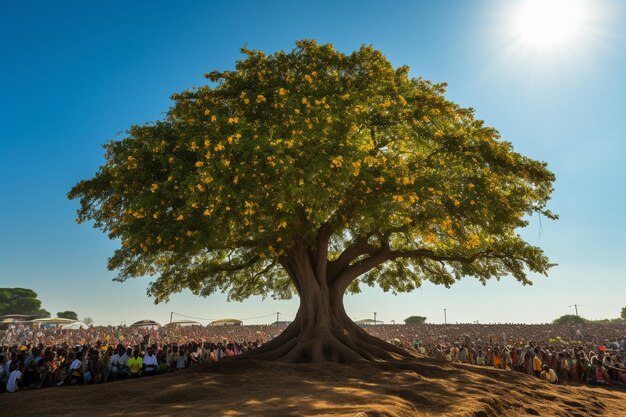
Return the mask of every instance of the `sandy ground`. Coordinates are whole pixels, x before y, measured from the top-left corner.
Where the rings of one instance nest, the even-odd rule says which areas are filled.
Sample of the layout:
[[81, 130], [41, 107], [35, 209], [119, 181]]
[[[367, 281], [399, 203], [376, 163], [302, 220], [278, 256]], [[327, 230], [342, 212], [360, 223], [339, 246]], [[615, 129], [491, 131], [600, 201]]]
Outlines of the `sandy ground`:
[[1, 414], [20, 416], [81, 416], [96, 415], [119, 416], [181, 416], [194, 415], [217, 416], [328, 416], [363, 417], [454, 416], [488, 417], [493, 416], [527, 416], [531, 415], [575, 417], [598, 416], [626, 416], [626, 389], [612, 390], [603, 388], [551, 386], [535, 378], [514, 372], [442, 363], [426, 358], [387, 363], [370, 363], [347, 365], [288, 364], [243, 360], [227, 361], [160, 376], [85, 387], [62, 387], [0, 395]]

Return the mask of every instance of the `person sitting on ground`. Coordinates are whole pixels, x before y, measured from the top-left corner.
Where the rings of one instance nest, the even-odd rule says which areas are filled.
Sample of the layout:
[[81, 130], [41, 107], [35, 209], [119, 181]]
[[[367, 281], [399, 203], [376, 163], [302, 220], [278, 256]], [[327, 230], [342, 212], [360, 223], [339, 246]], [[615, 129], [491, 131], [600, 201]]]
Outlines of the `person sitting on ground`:
[[82, 371], [82, 351], [78, 351], [75, 355], [75, 359], [71, 363], [69, 369], [69, 382], [72, 384], [84, 385], [84, 379]]
[[558, 382], [558, 378], [556, 372], [552, 369], [547, 366], [549, 365], [543, 365], [543, 369], [540, 375], [541, 379], [545, 380], [552, 384], [557, 384]]
[[158, 362], [156, 357], [154, 353], [154, 349], [150, 346], [147, 351], [142, 360], [144, 373], [147, 376], [152, 376], [157, 374], [157, 370]]
[[24, 364], [21, 362], [17, 363], [13, 362], [12, 366], [12, 370], [9, 376], [6, 388], [6, 392], [13, 393], [19, 391], [21, 388], [24, 368]]
[[132, 357], [129, 358], [128, 363], [128, 367], [131, 378], [138, 378], [140, 375], [143, 367], [143, 363], [142, 359], [139, 355], [139, 348], [137, 347], [134, 351]]

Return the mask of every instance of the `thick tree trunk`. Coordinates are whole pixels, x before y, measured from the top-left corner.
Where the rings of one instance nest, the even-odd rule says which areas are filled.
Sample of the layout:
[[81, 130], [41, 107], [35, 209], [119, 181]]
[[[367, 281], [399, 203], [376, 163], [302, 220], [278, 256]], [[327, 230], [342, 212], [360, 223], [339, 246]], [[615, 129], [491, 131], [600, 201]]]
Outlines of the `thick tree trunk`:
[[253, 358], [294, 362], [321, 362], [328, 361], [346, 363], [362, 360], [375, 361], [410, 356], [410, 354], [402, 349], [370, 335], [352, 321], [345, 312], [343, 301], [346, 286], [338, 283], [327, 283], [323, 276], [315, 271], [310, 258], [305, 251], [295, 251], [295, 255], [290, 258], [287, 268], [295, 282], [300, 296], [300, 307], [293, 323], [277, 338], [250, 352], [246, 355]]

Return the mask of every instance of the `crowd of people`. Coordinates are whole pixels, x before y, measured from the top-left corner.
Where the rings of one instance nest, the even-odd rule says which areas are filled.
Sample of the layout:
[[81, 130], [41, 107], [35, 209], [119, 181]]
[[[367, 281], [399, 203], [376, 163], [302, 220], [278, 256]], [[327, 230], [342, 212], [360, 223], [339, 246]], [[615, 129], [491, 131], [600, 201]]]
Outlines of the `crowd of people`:
[[613, 324], [549, 325], [500, 324], [494, 325], [467, 324], [457, 325], [431, 325], [423, 324], [408, 326], [373, 326], [370, 331], [374, 335], [406, 348], [413, 348], [423, 354], [446, 361], [493, 367], [527, 373], [555, 384], [622, 385], [626, 383], [626, 363], [623, 358], [626, 347], [626, 325]]
[[[15, 325], [0, 334], [0, 393], [73, 384], [97, 384], [132, 378], [149, 377], [166, 372], [173, 372], [202, 363], [219, 361], [257, 347], [277, 336], [286, 328], [286, 324], [274, 325], [232, 326], [207, 327], [203, 326], [138, 328], [121, 326], [98, 326], [76, 330], [62, 330], [58, 327], [37, 328], [27, 325]], [[591, 324], [572, 326], [503, 324], [491, 325], [470, 324], [450, 325], [377, 325], [364, 327], [369, 333], [395, 344], [441, 360], [507, 369], [527, 373], [552, 383], [611, 385], [626, 384], [626, 364], [623, 359], [626, 346], [626, 325], [613, 324], [609, 325]]]

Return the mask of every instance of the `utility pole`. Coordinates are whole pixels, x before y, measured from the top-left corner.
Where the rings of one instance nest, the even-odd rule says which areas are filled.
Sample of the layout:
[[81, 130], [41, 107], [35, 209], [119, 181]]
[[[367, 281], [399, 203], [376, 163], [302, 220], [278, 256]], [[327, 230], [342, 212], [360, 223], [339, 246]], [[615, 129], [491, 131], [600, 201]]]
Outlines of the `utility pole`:
[[[575, 307], [575, 312], [577, 317], [579, 317], [578, 311], [577, 307], [580, 306], [577, 304], [572, 304], [574, 305], [569, 305], [569, 307], [573, 307], [571, 306]], [[583, 306], [583, 305], [579, 305], [581, 306]]]
[[276, 324], [278, 327], [279, 323], [279, 318], [280, 312], [277, 312], [276, 315]]
[[374, 313], [374, 325], [378, 324], [377, 323], [376, 316], [377, 318], [377, 314], [375, 311]]
[[447, 324], [447, 319], [446, 308], [443, 309], [444, 313], [444, 324]]
[[171, 312], [170, 319], [170, 324], [172, 321], [174, 312]]

